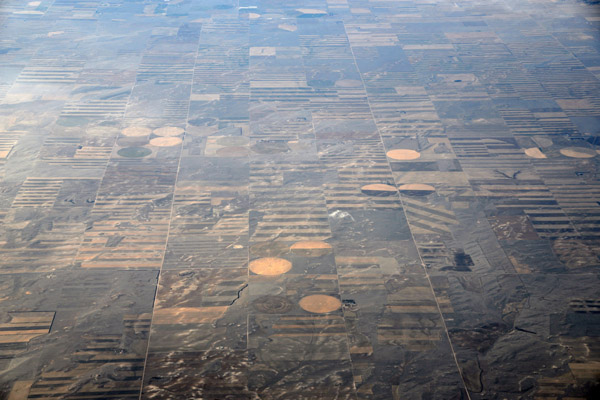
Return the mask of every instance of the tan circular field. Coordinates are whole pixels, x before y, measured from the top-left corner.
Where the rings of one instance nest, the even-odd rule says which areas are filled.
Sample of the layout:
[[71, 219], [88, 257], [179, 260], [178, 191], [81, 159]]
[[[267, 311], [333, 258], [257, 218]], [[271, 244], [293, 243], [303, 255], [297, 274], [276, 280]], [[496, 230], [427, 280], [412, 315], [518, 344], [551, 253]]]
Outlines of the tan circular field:
[[398, 192], [396, 187], [390, 185], [384, 184], [370, 184], [362, 187], [361, 190], [364, 193], [368, 195], [381, 196], [392, 195]]
[[309, 312], [316, 313], [328, 313], [337, 310], [341, 307], [341, 301], [334, 297], [326, 295], [310, 295], [301, 299], [299, 303], [300, 307], [305, 310]]
[[166, 126], [168, 127], [163, 127], [155, 129], [153, 132], [155, 135], [163, 137], [168, 137], [177, 136], [183, 133], [184, 133], [184, 129], [178, 127]]
[[391, 150], [387, 152], [387, 156], [391, 159], [399, 161], [406, 161], [418, 159], [420, 157], [420, 153], [416, 151], [408, 149], [394, 149], [396, 150]]
[[138, 126], [132, 126], [126, 128], [122, 130], [122, 134], [125, 136], [132, 137], [139, 137], [146, 136], [150, 135], [151, 131], [149, 128]]
[[530, 157], [538, 159], [543, 159], [547, 158], [545, 154], [544, 155], [540, 149], [536, 147], [531, 147], [533, 148], [529, 148], [525, 149], [525, 154]]
[[399, 191], [406, 194], [423, 194], [421, 195], [428, 194], [434, 192], [435, 192], [435, 188], [433, 186], [425, 184], [406, 184], [399, 187]]
[[150, 143], [152, 146], [163, 147], [167, 147], [179, 145], [182, 141], [182, 139], [178, 137], [158, 137], [151, 140], [150, 139]]
[[264, 257], [266, 258], [261, 258], [251, 261], [249, 265], [249, 269], [256, 274], [261, 275], [274, 276], [283, 274], [287, 272], [292, 268], [292, 264], [287, 260], [281, 258], [271, 257]]
[[560, 150], [560, 153], [565, 156], [573, 158], [591, 158], [596, 156], [598, 154], [594, 150], [582, 147], [568, 147]]

